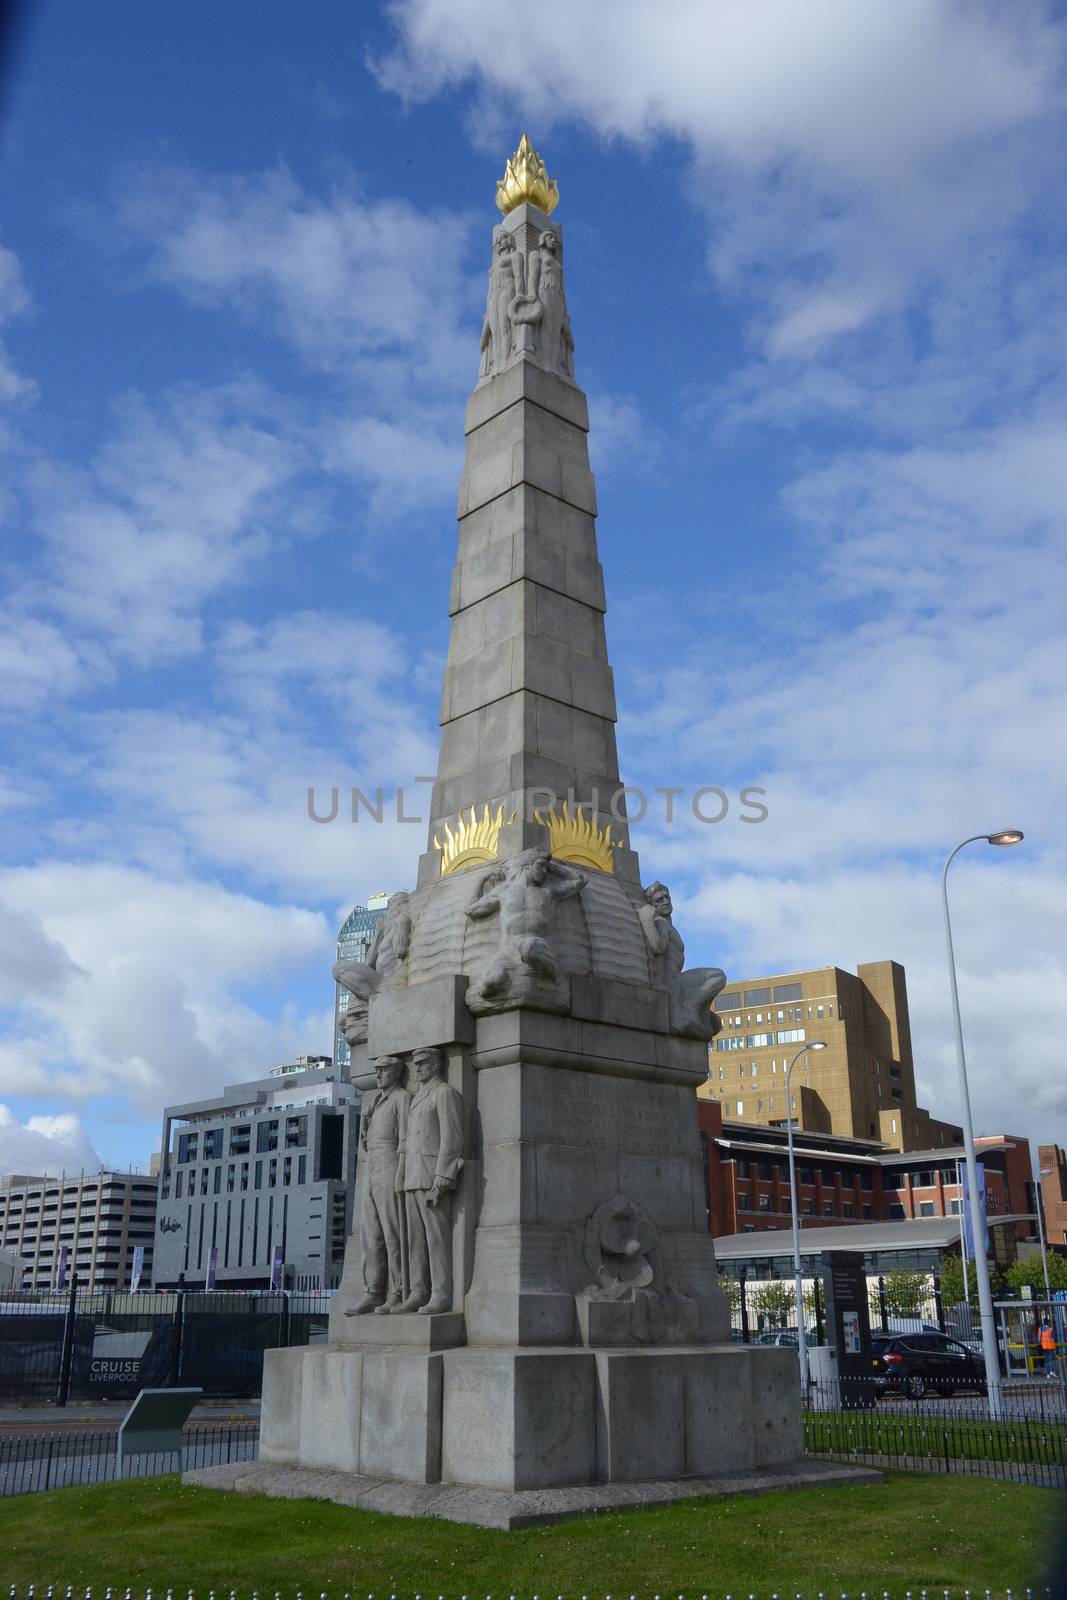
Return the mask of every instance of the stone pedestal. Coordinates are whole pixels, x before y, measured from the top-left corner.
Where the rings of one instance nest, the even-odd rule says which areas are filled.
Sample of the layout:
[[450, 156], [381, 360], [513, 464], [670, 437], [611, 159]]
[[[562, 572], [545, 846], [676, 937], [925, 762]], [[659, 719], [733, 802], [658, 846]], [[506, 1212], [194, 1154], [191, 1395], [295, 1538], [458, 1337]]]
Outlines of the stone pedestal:
[[791, 1350], [728, 1345], [634, 1350], [460, 1348], [439, 1352], [401, 1348], [355, 1349], [311, 1348], [267, 1352], [265, 1363], [260, 1457], [265, 1463], [424, 1484], [439, 1483], [508, 1491], [663, 1481], [788, 1467], [803, 1456], [795, 1358]]

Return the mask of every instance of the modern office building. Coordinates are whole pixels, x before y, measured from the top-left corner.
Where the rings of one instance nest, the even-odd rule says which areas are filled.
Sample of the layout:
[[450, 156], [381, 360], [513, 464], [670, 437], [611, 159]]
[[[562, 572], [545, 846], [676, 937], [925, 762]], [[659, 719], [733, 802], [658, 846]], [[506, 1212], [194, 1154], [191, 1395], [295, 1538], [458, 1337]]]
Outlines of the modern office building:
[[281, 1251], [283, 1287], [314, 1290], [337, 1285], [351, 1219], [359, 1128], [358, 1093], [329, 1059], [302, 1058], [255, 1081], [227, 1087], [221, 1096], [164, 1109], [154, 1282], [156, 1288], [207, 1287], [213, 1263], [216, 1288], [268, 1289], [276, 1251]]
[[1046, 1234], [1049, 1243], [1062, 1246], [1067, 1245], [1067, 1160], [1063, 1149], [1055, 1144], [1039, 1145], [1040, 1186]]
[[21, 1288], [47, 1290], [59, 1287], [64, 1246], [67, 1252], [66, 1282], [95, 1290], [118, 1290], [130, 1288], [136, 1246], [144, 1248], [143, 1285], [151, 1283], [157, 1200], [157, 1180], [144, 1175], [105, 1171], [61, 1179], [13, 1174], [0, 1179], [0, 1247], [22, 1257]]
[[[954, 1218], [959, 1241], [963, 1145], [899, 1153], [872, 1141], [794, 1130], [799, 1217], [803, 1229], [834, 1229], [865, 1223]], [[716, 1237], [791, 1229], [790, 1193], [786, 1134], [782, 1129], [724, 1120], [717, 1101], [698, 1101], [698, 1118], [705, 1155], [710, 1229]], [[1029, 1142], [1021, 1136], [999, 1135], [976, 1139], [977, 1155], [984, 1169], [987, 1217], [999, 1225], [1008, 1223], [1015, 1238], [1036, 1237], [1036, 1219], [1032, 1211]]]
[[[709, 1048], [709, 1079], [698, 1094], [720, 1104], [725, 1118], [783, 1128], [790, 1115], [801, 1129], [826, 1135], [871, 1140], [901, 1151], [933, 1149], [960, 1142], [963, 1129], [936, 1119], [917, 1105], [904, 968], [890, 960], [859, 965], [856, 976], [836, 967], [753, 978], [730, 984], [714, 1003], [724, 1027]], [[802, 1043], [823, 1040], [827, 1049], [802, 1055], [792, 1075], [791, 1106], [786, 1105], [785, 1072]]]
[[0, 1249], [0, 1291], [8, 1290], [21, 1287], [24, 1263], [15, 1251]]
[[[383, 916], [390, 897], [389, 892], [381, 892], [368, 897], [367, 905], [355, 905], [338, 933], [336, 961], [366, 961], [376, 926]], [[350, 1062], [350, 1051], [342, 1026], [344, 1016], [351, 1002], [351, 995], [339, 985], [335, 983], [335, 1006], [334, 1063], [346, 1071]]]

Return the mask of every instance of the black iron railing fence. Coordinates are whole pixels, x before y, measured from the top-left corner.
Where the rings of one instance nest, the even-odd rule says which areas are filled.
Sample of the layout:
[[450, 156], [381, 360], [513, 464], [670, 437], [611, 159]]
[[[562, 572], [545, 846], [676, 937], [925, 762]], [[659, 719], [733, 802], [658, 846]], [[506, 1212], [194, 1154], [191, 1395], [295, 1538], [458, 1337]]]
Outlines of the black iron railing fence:
[[[873, 1396], [869, 1385], [843, 1380], [817, 1385], [803, 1418], [806, 1455], [884, 1468], [981, 1476], [1044, 1487], [1067, 1488], [1067, 1421], [1027, 1408], [1027, 1396], [1010, 1397], [1003, 1416], [991, 1420], [986, 1406], [973, 1400], [912, 1402], [898, 1396]], [[108, 1482], [116, 1477], [117, 1430], [55, 1427], [32, 1433], [0, 1435], [0, 1497], [72, 1485]], [[193, 1420], [183, 1432], [183, 1455], [136, 1457], [126, 1468], [122, 1476], [146, 1476], [188, 1468], [255, 1459], [258, 1453], [258, 1421], [222, 1424]]]
[[20, 1295], [8, 1292], [0, 1302], [0, 1399], [34, 1399], [57, 1402], [132, 1399], [142, 1387], [199, 1386], [212, 1397], [250, 1397], [260, 1394], [265, 1349], [318, 1342], [326, 1339], [330, 1297], [311, 1294], [188, 1293], [96, 1293], [72, 1291], [57, 1295]]
[[816, 1383], [804, 1419], [805, 1448], [808, 1456], [828, 1456], [859, 1464], [921, 1471], [975, 1475], [1054, 1488], [1067, 1488], [1067, 1419], [1047, 1406], [1048, 1397], [1040, 1391], [1007, 1396], [1000, 1417], [991, 1418], [984, 1397], [937, 1398], [918, 1402], [876, 1390], [866, 1380], [841, 1380]]
[[57, 1428], [38, 1433], [0, 1436], [0, 1497], [73, 1486], [110, 1482], [118, 1478], [147, 1477], [170, 1472], [255, 1459], [258, 1451], [259, 1422], [218, 1425], [193, 1423], [184, 1430], [182, 1452], [139, 1455], [127, 1458], [120, 1475], [117, 1465], [117, 1429]]

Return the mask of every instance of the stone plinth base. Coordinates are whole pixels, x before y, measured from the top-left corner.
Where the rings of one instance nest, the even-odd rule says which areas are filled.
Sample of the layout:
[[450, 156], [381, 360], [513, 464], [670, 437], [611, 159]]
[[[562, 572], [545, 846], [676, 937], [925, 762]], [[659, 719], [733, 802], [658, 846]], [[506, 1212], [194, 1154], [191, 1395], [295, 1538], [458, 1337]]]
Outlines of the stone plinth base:
[[393, 1315], [370, 1313], [346, 1316], [342, 1329], [346, 1336], [344, 1348], [377, 1347], [394, 1347], [435, 1351], [463, 1346], [466, 1342], [465, 1321], [462, 1312]]
[[510, 1492], [713, 1476], [788, 1467], [802, 1459], [803, 1445], [795, 1353], [787, 1349], [727, 1345], [613, 1349], [553, 1348], [309, 1348], [268, 1351], [264, 1362], [260, 1462], [393, 1479], [415, 1484], [445, 1483]]
[[272, 1465], [265, 1462], [237, 1464], [187, 1471], [181, 1476], [184, 1484], [289, 1499], [321, 1499], [370, 1511], [410, 1517], [432, 1518], [502, 1530], [561, 1522], [580, 1516], [670, 1504], [689, 1499], [763, 1495], [781, 1489], [881, 1484], [882, 1472], [804, 1459], [787, 1467], [667, 1481], [608, 1484], [512, 1492], [447, 1484], [416, 1485], [362, 1475]]

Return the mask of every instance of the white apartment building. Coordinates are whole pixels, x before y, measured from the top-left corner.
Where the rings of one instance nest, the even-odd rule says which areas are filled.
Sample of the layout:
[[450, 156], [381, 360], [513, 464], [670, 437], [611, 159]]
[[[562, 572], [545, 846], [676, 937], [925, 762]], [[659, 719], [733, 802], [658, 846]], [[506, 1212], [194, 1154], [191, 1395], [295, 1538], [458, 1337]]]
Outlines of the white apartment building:
[[15, 1252], [22, 1259], [21, 1288], [45, 1290], [57, 1288], [62, 1248], [68, 1246], [67, 1284], [75, 1279], [80, 1287], [97, 1290], [130, 1288], [135, 1247], [144, 1246], [143, 1286], [150, 1286], [158, 1186], [156, 1178], [135, 1174], [102, 1171], [95, 1174], [60, 1179], [14, 1174], [0, 1178], [0, 1250]]

